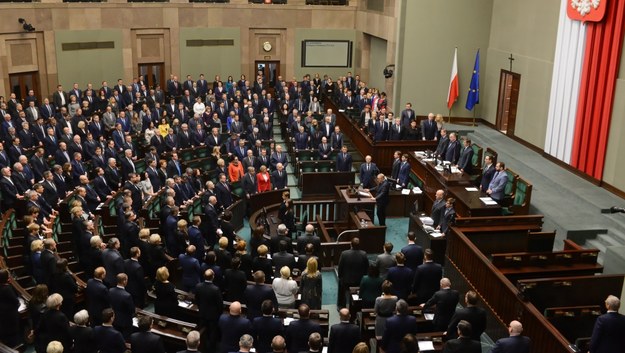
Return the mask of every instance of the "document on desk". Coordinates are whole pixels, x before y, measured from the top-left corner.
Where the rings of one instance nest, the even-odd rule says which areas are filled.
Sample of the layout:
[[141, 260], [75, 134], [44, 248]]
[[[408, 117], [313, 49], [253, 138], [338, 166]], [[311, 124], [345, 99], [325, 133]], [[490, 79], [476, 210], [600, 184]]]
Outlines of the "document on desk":
[[427, 351], [431, 351], [435, 350], [433, 343], [433, 341], [418, 341], [419, 350], [420, 352]]
[[452, 166], [451, 168], [451, 172], [455, 174], [461, 173], [460, 169], [458, 167]]
[[480, 200], [486, 205], [497, 205], [497, 202], [492, 199], [493, 198], [487, 197], [481, 197]]
[[422, 190], [418, 187], [413, 187], [412, 192], [415, 194], [422, 194]]
[[435, 238], [442, 237], [444, 234], [439, 231], [436, 231], [429, 234], [429, 235]]
[[433, 320], [434, 316], [434, 314], [432, 313], [425, 313], [423, 314], [425, 319], [429, 321]]
[[417, 157], [422, 157], [426, 155], [425, 151], [416, 151], [414, 152]]
[[401, 194], [404, 195], [409, 195], [411, 190], [409, 189], [402, 189]]
[[355, 301], [360, 299], [359, 296], [359, 294], [351, 294], [352, 300], [353, 300]]
[[184, 308], [190, 308], [192, 305], [192, 303], [190, 302], [178, 300], [178, 306]]
[[479, 191], [478, 188], [474, 187], [466, 187], [465, 190], [471, 192], [475, 192]]
[[430, 217], [424, 216], [426, 217], [421, 217], [419, 218], [422, 223], [426, 226], [429, 226], [433, 225], [434, 222], [432, 218]]
[[284, 317], [283, 324], [284, 326], [288, 326], [291, 322], [296, 320], [298, 319], [287, 317], [285, 319]]
[[372, 198], [372, 197], [371, 193], [363, 191], [358, 191], [358, 194], [362, 197]]

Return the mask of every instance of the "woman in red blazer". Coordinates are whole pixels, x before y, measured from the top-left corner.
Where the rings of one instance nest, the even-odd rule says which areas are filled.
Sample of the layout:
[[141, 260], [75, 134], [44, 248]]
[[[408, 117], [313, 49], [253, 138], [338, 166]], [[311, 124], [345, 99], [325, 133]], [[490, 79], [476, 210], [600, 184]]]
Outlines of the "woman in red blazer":
[[257, 180], [257, 184], [258, 192], [260, 193], [264, 192], [269, 191], [271, 190], [271, 186], [270, 175], [267, 170], [267, 166], [261, 165], [259, 173], [256, 174]]

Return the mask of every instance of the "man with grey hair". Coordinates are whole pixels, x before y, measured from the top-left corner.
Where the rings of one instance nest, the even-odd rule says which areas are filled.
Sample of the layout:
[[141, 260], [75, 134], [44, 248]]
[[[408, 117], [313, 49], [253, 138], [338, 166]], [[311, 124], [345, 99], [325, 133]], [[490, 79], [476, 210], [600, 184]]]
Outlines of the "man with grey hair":
[[318, 332], [314, 332], [309, 335], [308, 342], [308, 344], [309, 348], [308, 353], [317, 353], [321, 352], [322, 348], [322, 345], [323, 341], [320, 334]]
[[396, 304], [396, 315], [388, 318], [386, 322], [386, 328], [383, 335], [380, 347], [382, 353], [399, 353], [400, 349], [400, 343], [406, 334], [415, 334], [417, 331], [417, 323], [414, 317], [408, 314], [408, 305], [406, 301], [401, 298]]
[[273, 353], [281, 353], [285, 352], [286, 347], [286, 343], [284, 337], [280, 335], [277, 335], [272, 339], [271, 346]]
[[248, 334], [243, 334], [245, 335], [242, 335], [239, 341], [239, 352], [241, 353], [245, 353], [250, 352], [250, 351], [253, 347], [254, 341], [252, 336]]
[[590, 343], [590, 353], [599, 353], [616, 352], [622, 350], [625, 344], [625, 316], [618, 313], [620, 306], [620, 302], [619, 298], [613, 295], [609, 295], [605, 301], [605, 306], [608, 313], [599, 316], [596, 320]]
[[292, 241], [288, 235], [289, 230], [285, 224], [279, 224], [277, 228], [277, 234], [271, 236], [270, 241], [270, 246], [273, 253], [280, 251], [280, 245], [279, 245], [282, 240], [285, 240], [287, 244], [285, 245], [287, 246], [286, 251], [290, 253], [293, 253]]
[[[529, 353], [530, 351], [531, 342], [530, 338], [521, 335], [523, 329], [522, 324], [518, 321], [514, 320], [509, 323], [508, 329], [510, 336], [506, 338], [499, 339], [489, 353]], [[622, 348], [620, 345], [616, 350], [596, 351], [591, 348], [591, 353], [611, 352], [615, 352]], [[620, 333], [622, 337], [622, 331]]]
[[320, 237], [314, 234], [314, 227], [311, 223], [305, 226], [305, 233], [297, 238], [297, 250], [299, 254], [305, 254], [305, 249], [307, 244], [313, 244], [315, 251], [315, 256], [319, 256], [319, 254], [321, 247], [321, 242]]
[[92, 328], [88, 326], [89, 322], [89, 315], [87, 311], [83, 309], [74, 314], [74, 323], [77, 324], [69, 328], [70, 335], [74, 342], [74, 352], [91, 352], [95, 351], [95, 346], [96, 344], [94, 334]]
[[195, 330], [191, 330], [187, 335], [186, 340], [186, 344], [187, 348], [188, 349], [179, 351], [176, 353], [187, 353], [198, 352], [200, 341], [200, 333]]
[[440, 290], [434, 293], [434, 294], [426, 303], [422, 303], [420, 306], [425, 309], [429, 308], [435, 305], [435, 312], [433, 322], [434, 329], [438, 331], [446, 331], [448, 325], [452, 318], [459, 300], [459, 292], [451, 288], [451, 281], [447, 278], [442, 278], [440, 281]]
[[104, 281], [109, 288], [114, 287], [117, 283], [116, 276], [119, 274], [124, 272], [124, 262], [122, 257], [119, 251], [120, 246], [120, 242], [118, 238], [114, 237], [108, 240], [107, 249], [102, 251], [102, 262], [104, 267], [106, 271], [106, 276]]

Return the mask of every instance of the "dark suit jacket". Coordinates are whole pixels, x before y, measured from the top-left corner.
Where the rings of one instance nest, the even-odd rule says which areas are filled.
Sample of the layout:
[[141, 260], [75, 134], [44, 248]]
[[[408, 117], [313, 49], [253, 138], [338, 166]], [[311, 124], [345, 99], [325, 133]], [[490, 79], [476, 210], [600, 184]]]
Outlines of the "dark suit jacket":
[[252, 334], [252, 326], [250, 321], [246, 317], [240, 316], [232, 316], [228, 314], [222, 314], [219, 319], [218, 325], [221, 332], [220, 350], [218, 351], [221, 353], [237, 352], [239, 347], [239, 340], [243, 334]]
[[202, 282], [197, 285], [195, 291], [195, 303], [197, 304], [201, 319], [201, 325], [206, 326], [211, 323], [216, 324], [223, 311], [223, 298], [220, 290], [213, 282]]
[[262, 316], [261, 305], [264, 300], [270, 300], [274, 303], [274, 309], [278, 307], [276, 295], [271, 286], [266, 285], [262, 284], [259, 285], [255, 284], [251, 284], [246, 287], [244, 294], [244, 302], [247, 307], [247, 316], [251, 321], [258, 317]]
[[360, 332], [360, 328], [354, 324], [346, 322], [341, 322], [330, 327], [328, 353], [336, 353], [351, 352], [356, 345], [361, 341]]
[[454, 339], [446, 342], [445, 346], [442, 353], [482, 353], [481, 345], [479, 341], [472, 340], [471, 338], [466, 338], [462, 338]]
[[136, 332], [131, 335], [129, 340], [131, 345], [131, 353], [165, 353], [165, 351], [161, 337], [151, 332]]
[[346, 285], [351, 286], [358, 286], [363, 276], [367, 273], [369, 264], [367, 256], [365, 252], [361, 250], [348, 249], [342, 252], [340, 256], [338, 268], [338, 276], [340, 281]]
[[147, 291], [146, 287], [145, 280], [144, 270], [139, 262], [131, 259], [126, 259], [124, 262], [125, 273], [127, 274], [128, 278], [128, 283], [126, 287], [126, 291], [131, 294], [134, 303], [136, 307], [143, 308], [145, 305], [145, 295]]
[[[283, 335], [284, 328], [280, 319], [269, 316], [255, 317], [252, 323], [254, 335], [254, 345], [258, 353], [272, 353], [271, 342], [276, 335]], [[249, 309], [248, 314], [249, 316]]]
[[400, 343], [406, 334], [415, 334], [417, 331], [417, 325], [416, 318], [411, 315], [394, 315], [386, 320], [386, 327], [382, 339], [381, 346], [386, 353], [399, 353], [400, 349]]
[[610, 312], [600, 316], [596, 320], [590, 343], [590, 353], [600, 353], [617, 352], [625, 347], [625, 316], [615, 312]]
[[336, 162], [336, 171], [340, 171], [347, 172], [351, 171], [352, 167], [352, 156], [348, 153], [345, 154], [345, 158], [341, 152], [340, 151], [337, 155]]
[[472, 168], [473, 166], [472, 161], [474, 153], [473, 154], [473, 149], [470, 147], [463, 147], [461, 150], [459, 159], [458, 160], [458, 168], [463, 169], [465, 173], [470, 174], [472, 173]]
[[431, 213], [431, 217], [433, 221], [433, 227], [439, 226], [445, 207], [446, 200], [442, 199], [438, 201], [436, 199], [433, 204]]
[[[440, 281], [442, 277], [442, 267], [440, 264], [433, 262], [426, 262], [416, 267], [412, 292], [416, 294], [417, 298], [417, 303], [423, 303], [430, 299], [440, 287]], [[455, 325], [454, 327], [454, 333], [455, 331]]]
[[226, 208], [232, 204], [233, 202], [232, 195], [229, 189], [229, 187], [227, 188], [221, 183], [217, 183], [215, 189], [216, 196], [219, 203], [222, 207]]
[[87, 302], [87, 309], [89, 313], [90, 321], [93, 326], [101, 325], [102, 321], [102, 310], [110, 307], [110, 302], [108, 290], [105, 284], [92, 278], [88, 280], [86, 289], [85, 290], [85, 295]]
[[78, 352], [93, 353], [97, 352], [96, 342], [94, 333], [93, 328], [89, 327], [79, 326], [70, 327], [70, 335], [74, 342], [74, 352]]
[[296, 267], [296, 263], [294, 255], [285, 251], [283, 252], [277, 252], [272, 255], [272, 261], [274, 265], [275, 272], [274, 273], [274, 277], [280, 277], [280, 269], [284, 266], [288, 266], [291, 270]]
[[287, 352], [300, 352], [308, 350], [308, 338], [312, 332], [322, 333], [321, 326], [317, 323], [308, 319], [300, 319], [291, 322], [285, 329]]
[[391, 185], [389, 180], [384, 180], [383, 182], [379, 184], [375, 187], [369, 190], [375, 191], [376, 193], [375, 200], [376, 198], [376, 205], [379, 207], [385, 207], [388, 205], [389, 199], [389, 194]]
[[438, 130], [436, 122], [432, 120], [430, 123], [429, 119], [425, 119], [421, 121], [421, 127], [422, 133], [425, 139], [428, 140], [433, 140], [438, 134]]
[[115, 313], [115, 318], [113, 324], [115, 328], [124, 334], [125, 337], [129, 336], [133, 328], [132, 319], [135, 314], [135, 306], [131, 294], [124, 289], [117, 287], [112, 287], [109, 291], [111, 306]]
[[286, 170], [282, 170], [281, 174], [276, 170], [271, 173], [271, 181], [273, 189], [283, 189], [287, 187], [287, 174]]
[[481, 190], [486, 191], [496, 171], [495, 166], [491, 164], [488, 169], [484, 171], [484, 169], [482, 170], [482, 174], [480, 182], [480, 186]]
[[392, 293], [400, 299], [406, 300], [411, 291], [411, 282], [414, 277], [414, 273], [412, 269], [406, 266], [394, 266], [389, 268], [386, 279], [390, 281], [393, 284], [392, 289]]
[[118, 353], [123, 352], [126, 350], [124, 338], [121, 333], [111, 326], [98, 326], [94, 328], [94, 333], [96, 340], [96, 344], [97, 348], [100, 353]]
[[433, 322], [435, 330], [442, 331], [446, 330], [454, 313], [459, 300], [459, 295], [458, 291], [451, 289], [441, 289], [434, 294], [425, 304], [424, 308], [428, 308], [434, 305], [436, 305]]
[[424, 255], [422, 247], [416, 244], [409, 244], [400, 250], [405, 256], [405, 265], [415, 271], [417, 267], [423, 263], [423, 259]]
[[364, 188], [371, 188], [375, 186], [375, 179], [379, 173], [376, 163], [370, 163], [369, 168], [367, 168], [367, 163], [362, 163], [360, 166], [360, 173], [359, 177], [362, 184]]
[[102, 254], [102, 259], [106, 272], [105, 280], [106, 284], [110, 287], [116, 285], [116, 278], [117, 274], [124, 272], [124, 263], [120, 253], [116, 250], [109, 249], [105, 249]]
[[457, 140], [452, 142], [451, 140], [449, 144], [448, 143], [447, 149], [444, 156], [444, 160], [447, 161], [451, 162], [453, 165], [457, 164], [460, 156], [460, 152], [461, 148], [460, 142]]
[[[523, 336], [512, 336], [507, 338], [503, 338], [497, 341], [495, 345], [489, 353], [529, 353], [530, 351], [531, 341], [529, 337]], [[610, 350], [604, 352], [615, 352], [617, 351]], [[617, 350], [622, 348], [624, 346], [620, 346]], [[591, 349], [592, 353], [596, 352]]]
[[460, 320], [467, 320], [471, 325], [471, 339], [479, 342], [481, 334], [485, 331], [486, 325], [486, 312], [483, 308], [475, 306], [467, 306], [466, 308], [458, 309], [455, 312], [449, 324], [447, 331], [447, 339], [457, 338], [457, 325]]

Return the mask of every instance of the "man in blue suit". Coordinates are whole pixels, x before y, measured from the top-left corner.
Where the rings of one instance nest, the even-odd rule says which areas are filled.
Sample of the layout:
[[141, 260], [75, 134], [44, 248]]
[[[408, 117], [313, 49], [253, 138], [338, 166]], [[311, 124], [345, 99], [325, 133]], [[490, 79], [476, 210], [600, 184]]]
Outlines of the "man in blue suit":
[[408, 244], [400, 250], [405, 255], [406, 259], [405, 263], [407, 267], [414, 271], [418, 268], [417, 267], [423, 263], [424, 252], [422, 247], [415, 243], [416, 239], [416, 234], [411, 231], [407, 233]]
[[365, 158], [365, 162], [360, 165], [359, 177], [361, 183], [364, 188], [371, 188], [375, 186], [375, 177], [379, 174], [379, 170], [376, 164], [372, 162], [372, 158], [369, 154]]
[[496, 171], [490, 183], [486, 192], [491, 198], [499, 203], [503, 200], [504, 196], [505, 187], [508, 181], [508, 176], [505, 170], [505, 164], [502, 162], [498, 162], [496, 165]]
[[257, 271], [253, 273], [254, 284], [248, 284], [244, 293], [245, 303], [248, 309], [247, 314], [248, 319], [252, 320], [263, 315], [262, 308], [265, 300], [270, 300], [273, 307], [277, 307], [277, 301], [275, 293], [270, 285], [265, 285], [265, 275], [263, 271]]
[[415, 334], [417, 331], [417, 325], [416, 318], [413, 316], [408, 314], [408, 305], [406, 301], [400, 298], [396, 305], [396, 315], [391, 317], [386, 320], [386, 328], [383, 335], [381, 345], [383, 352], [388, 353], [400, 353], [400, 343], [406, 334]]
[[336, 162], [336, 171], [341, 172], [347, 172], [351, 171], [352, 167], [352, 156], [348, 153], [348, 149], [346, 145], [345, 145], [341, 147], [341, 151], [338, 155], [337, 153]]
[[[510, 322], [508, 330], [510, 335], [509, 337], [500, 339], [496, 342], [495, 346], [491, 349], [490, 353], [530, 353], [531, 339], [525, 336], [521, 336], [523, 329], [522, 324], [518, 321], [515, 320]], [[616, 352], [611, 350], [610, 352]]]
[[117, 286], [110, 289], [109, 294], [111, 306], [115, 313], [115, 318], [113, 324], [116, 330], [122, 333], [125, 338], [129, 337], [133, 332], [133, 328], [132, 319], [135, 313], [135, 306], [131, 294], [127, 292], [125, 288], [128, 282], [127, 274], [121, 273], [116, 276], [117, 282]]
[[401, 162], [398, 175], [398, 183], [402, 188], [406, 188], [408, 186], [410, 171], [410, 165], [408, 162], [408, 156], [407, 154], [403, 154], [401, 158]]
[[376, 212], [378, 220], [380, 226], [385, 226], [386, 214], [386, 208], [389, 202], [390, 183], [384, 175], [384, 174], [379, 173], [376, 179], [377, 185], [370, 190], [376, 192], [375, 201], [376, 199]]
[[255, 335], [255, 347], [257, 352], [272, 352], [272, 342], [274, 341], [274, 337], [280, 337], [282, 346], [286, 346], [284, 340], [282, 337], [284, 328], [280, 319], [273, 317], [274, 306], [271, 300], [264, 300], [261, 305], [262, 316], [253, 319], [253, 328]]
[[458, 162], [458, 167], [462, 173], [472, 174], [472, 161], [474, 153], [472, 148], [470, 139], [465, 139], [463, 148], [461, 149], [460, 156]]
[[449, 136], [449, 142], [444, 156], [444, 160], [451, 162], [452, 166], [458, 164], [460, 153], [461, 148], [460, 143], [457, 139], [456, 133], [450, 133]]
[[113, 323], [115, 319], [115, 314], [113, 309], [107, 308], [102, 311], [102, 318], [103, 322], [101, 326], [96, 326], [94, 329], [94, 335], [97, 348], [99, 352], [107, 353], [111, 352], [124, 352], [126, 349], [124, 338], [120, 332], [113, 327]]
[[596, 320], [590, 343], [590, 353], [601, 353], [616, 352], [622, 350], [625, 345], [625, 316], [618, 313], [618, 310], [620, 306], [620, 300], [615, 296], [611, 295], [607, 297], [605, 304], [607, 313], [598, 317]]
[[245, 334], [252, 334], [252, 326], [249, 320], [245, 317], [241, 315], [241, 306], [240, 302], [236, 301], [230, 305], [228, 314], [222, 314], [218, 321], [218, 325], [221, 332], [220, 352], [222, 353], [237, 352], [239, 347], [239, 339]]

